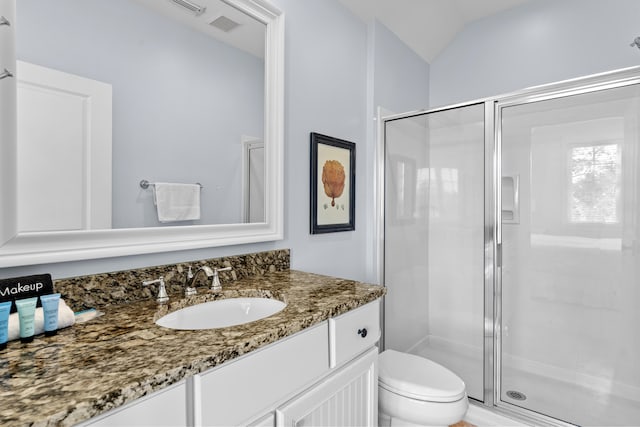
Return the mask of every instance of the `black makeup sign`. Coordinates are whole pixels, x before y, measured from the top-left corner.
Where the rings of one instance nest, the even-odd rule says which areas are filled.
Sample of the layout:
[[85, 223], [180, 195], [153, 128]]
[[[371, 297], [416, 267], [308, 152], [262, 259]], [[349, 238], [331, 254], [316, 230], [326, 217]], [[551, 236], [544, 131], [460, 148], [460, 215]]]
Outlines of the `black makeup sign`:
[[[54, 293], [52, 279], [50, 274], [42, 274], [5, 279], [0, 280], [0, 302], [9, 301], [15, 301], [21, 299], [35, 297], [42, 295], [50, 294]], [[14, 303], [11, 308], [11, 312], [17, 311]], [[40, 300], [37, 304], [40, 305]]]

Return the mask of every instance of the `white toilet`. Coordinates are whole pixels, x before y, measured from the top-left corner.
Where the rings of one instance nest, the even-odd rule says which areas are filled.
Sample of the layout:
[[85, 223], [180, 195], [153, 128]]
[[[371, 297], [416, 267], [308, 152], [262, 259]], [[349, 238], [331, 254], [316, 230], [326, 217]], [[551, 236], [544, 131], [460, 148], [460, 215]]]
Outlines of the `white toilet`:
[[386, 350], [379, 355], [379, 379], [378, 383], [379, 399], [379, 426], [449, 426], [462, 420], [468, 408], [468, 400], [464, 382], [455, 374], [444, 367], [425, 358], [392, 350]]

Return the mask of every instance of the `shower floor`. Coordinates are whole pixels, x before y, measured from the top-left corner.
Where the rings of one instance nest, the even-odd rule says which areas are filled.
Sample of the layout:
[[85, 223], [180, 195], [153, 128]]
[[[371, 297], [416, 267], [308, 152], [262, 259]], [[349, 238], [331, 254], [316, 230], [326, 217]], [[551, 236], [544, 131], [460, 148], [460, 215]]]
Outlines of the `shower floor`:
[[[640, 401], [609, 393], [604, 390], [597, 390], [528, 371], [510, 368], [505, 370], [502, 384], [508, 384], [508, 390], [515, 390], [527, 396], [526, 400], [520, 401], [509, 398], [503, 390], [501, 401], [572, 423], [584, 426], [637, 426], [640, 422]], [[482, 381], [482, 353], [479, 349], [471, 350], [467, 347], [461, 346], [456, 349], [456, 344], [440, 342], [437, 338], [430, 337], [410, 351], [441, 364], [454, 372], [466, 382], [469, 397], [482, 401], [483, 386]], [[469, 422], [482, 427], [482, 423], [470, 419]]]
[[511, 399], [502, 392], [502, 400], [547, 415], [584, 426], [630, 426], [637, 425], [640, 421], [640, 402], [611, 394], [601, 390], [597, 390], [539, 375], [528, 372], [511, 369], [503, 380], [511, 388], [523, 393], [528, 397], [524, 402]]

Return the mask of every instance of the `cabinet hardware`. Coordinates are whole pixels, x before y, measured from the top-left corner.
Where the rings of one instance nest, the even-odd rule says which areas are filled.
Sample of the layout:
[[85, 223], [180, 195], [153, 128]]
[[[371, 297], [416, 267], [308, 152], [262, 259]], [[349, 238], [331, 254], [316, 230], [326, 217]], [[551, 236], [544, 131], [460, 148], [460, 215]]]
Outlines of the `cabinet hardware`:
[[0, 26], [4, 25], [9, 26], [11, 25], [10, 21], [5, 17], [4, 16], [0, 16]]
[[364, 338], [367, 336], [367, 332], [368, 333], [366, 328], [362, 328], [357, 331], [357, 334]]

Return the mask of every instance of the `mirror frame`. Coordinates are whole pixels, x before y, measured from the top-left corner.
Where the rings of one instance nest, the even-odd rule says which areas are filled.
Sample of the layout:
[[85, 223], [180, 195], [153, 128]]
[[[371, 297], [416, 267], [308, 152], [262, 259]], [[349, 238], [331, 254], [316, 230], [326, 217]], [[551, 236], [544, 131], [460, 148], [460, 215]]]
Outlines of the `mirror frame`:
[[[224, 2], [249, 15], [266, 25], [265, 44], [265, 127], [264, 131], [265, 151], [265, 222], [261, 223], [155, 227], [143, 228], [38, 232], [17, 232], [17, 182], [16, 160], [17, 140], [15, 136], [15, 96], [4, 97], [9, 107], [3, 106], [0, 124], [12, 127], [0, 133], [0, 155], [0, 187], [2, 191], [2, 203], [0, 209], [0, 267], [7, 267], [154, 253], [270, 241], [283, 240], [284, 192], [283, 187], [284, 157], [284, 14], [265, 0], [223, 0]], [[15, 69], [15, 52], [10, 53], [2, 59], [3, 67]], [[10, 0], [9, 14], [8, 18], [15, 22], [15, 0]], [[14, 93], [16, 85], [15, 77], [1, 82], [12, 84]], [[15, 31], [12, 27], [13, 35], [10, 39], [14, 41]]]

